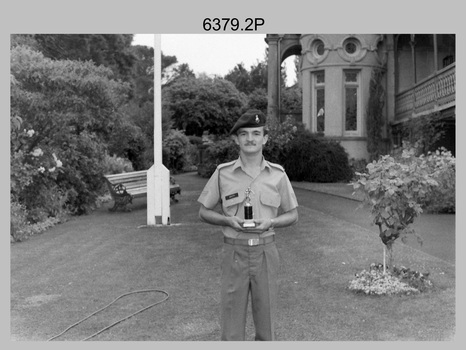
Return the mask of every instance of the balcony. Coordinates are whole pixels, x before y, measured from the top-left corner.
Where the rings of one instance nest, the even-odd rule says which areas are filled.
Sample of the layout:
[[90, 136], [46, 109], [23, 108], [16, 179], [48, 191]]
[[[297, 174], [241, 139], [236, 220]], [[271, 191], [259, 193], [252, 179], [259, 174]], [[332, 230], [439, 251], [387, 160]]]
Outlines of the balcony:
[[444, 110], [455, 106], [456, 75], [455, 74], [455, 64], [453, 63], [445, 68], [436, 72], [435, 74], [423, 80], [415, 85], [411, 88], [396, 95], [395, 108], [395, 123], [401, 122], [410, 118]]

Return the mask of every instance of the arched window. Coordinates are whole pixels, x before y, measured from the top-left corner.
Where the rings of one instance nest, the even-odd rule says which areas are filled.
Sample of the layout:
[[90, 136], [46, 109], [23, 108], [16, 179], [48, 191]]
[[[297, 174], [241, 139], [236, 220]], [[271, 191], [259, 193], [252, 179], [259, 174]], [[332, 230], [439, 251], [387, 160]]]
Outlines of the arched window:
[[433, 34], [415, 34], [414, 37], [415, 66], [416, 68], [416, 83], [426, 78], [431, 75], [437, 70], [435, 66], [434, 43]]
[[397, 64], [396, 73], [396, 87], [397, 92], [401, 92], [413, 86], [415, 80], [414, 75], [413, 57], [412, 53], [411, 38], [411, 34], [403, 34], [398, 36], [396, 44], [396, 66]]

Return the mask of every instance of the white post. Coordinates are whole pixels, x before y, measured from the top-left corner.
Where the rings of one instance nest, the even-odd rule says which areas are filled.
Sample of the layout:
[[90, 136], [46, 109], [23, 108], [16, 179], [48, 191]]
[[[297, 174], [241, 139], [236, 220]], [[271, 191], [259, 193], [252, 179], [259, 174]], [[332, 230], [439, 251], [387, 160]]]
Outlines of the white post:
[[170, 177], [168, 169], [162, 164], [162, 110], [161, 87], [161, 34], [155, 34], [154, 37], [154, 165], [147, 171], [147, 226], [155, 226], [160, 220], [163, 225], [170, 225]]

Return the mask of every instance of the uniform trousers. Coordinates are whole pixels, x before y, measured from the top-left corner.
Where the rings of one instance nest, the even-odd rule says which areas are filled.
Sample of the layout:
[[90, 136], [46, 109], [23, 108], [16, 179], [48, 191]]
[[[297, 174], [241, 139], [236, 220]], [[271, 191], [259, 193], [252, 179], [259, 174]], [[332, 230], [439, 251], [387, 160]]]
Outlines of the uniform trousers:
[[275, 242], [269, 244], [253, 246], [235, 245], [224, 243], [223, 249], [221, 299], [221, 339], [235, 341], [245, 340], [245, 329], [249, 294], [251, 297], [252, 314], [256, 333], [255, 340], [262, 340], [271, 341], [275, 339], [275, 331], [274, 322], [277, 308], [279, 260], [279, 254]]

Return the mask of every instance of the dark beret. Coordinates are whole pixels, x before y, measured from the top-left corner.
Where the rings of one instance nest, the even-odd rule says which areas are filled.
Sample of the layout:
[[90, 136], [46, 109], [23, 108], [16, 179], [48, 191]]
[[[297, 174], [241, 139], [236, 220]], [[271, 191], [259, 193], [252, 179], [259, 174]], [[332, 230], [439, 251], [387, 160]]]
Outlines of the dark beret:
[[251, 109], [244, 113], [237, 121], [233, 127], [230, 132], [231, 135], [236, 133], [238, 129], [243, 128], [254, 127], [258, 127], [265, 126], [266, 122], [266, 116], [259, 110], [255, 109]]

